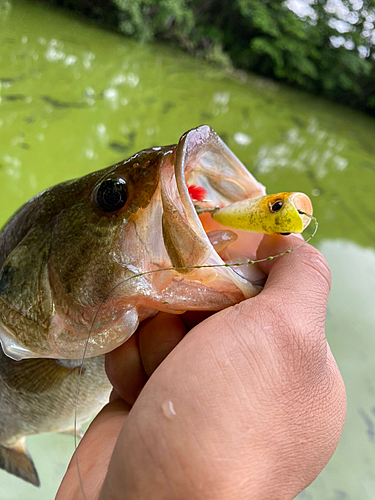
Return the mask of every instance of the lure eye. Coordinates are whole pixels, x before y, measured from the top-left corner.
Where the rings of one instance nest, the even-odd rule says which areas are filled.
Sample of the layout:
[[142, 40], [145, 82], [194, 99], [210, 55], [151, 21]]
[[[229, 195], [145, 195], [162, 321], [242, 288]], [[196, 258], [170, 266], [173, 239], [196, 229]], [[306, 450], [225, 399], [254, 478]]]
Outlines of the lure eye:
[[103, 181], [98, 187], [96, 191], [95, 198], [96, 203], [100, 209], [106, 212], [114, 212], [120, 210], [125, 204], [127, 200], [127, 189], [125, 180], [121, 178], [110, 178]]
[[275, 204], [270, 205], [270, 211], [274, 213], [279, 211], [282, 207], [283, 206], [283, 202], [279, 200], [274, 203]]

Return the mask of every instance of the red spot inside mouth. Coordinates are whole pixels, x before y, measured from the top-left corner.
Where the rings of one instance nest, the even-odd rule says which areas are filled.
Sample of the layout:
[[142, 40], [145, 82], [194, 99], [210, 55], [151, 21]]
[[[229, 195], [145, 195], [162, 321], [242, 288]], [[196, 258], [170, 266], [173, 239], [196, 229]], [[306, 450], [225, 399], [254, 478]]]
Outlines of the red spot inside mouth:
[[192, 185], [188, 187], [188, 191], [190, 196], [193, 201], [201, 201], [205, 199], [206, 195], [206, 191], [203, 187], [194, 185]]

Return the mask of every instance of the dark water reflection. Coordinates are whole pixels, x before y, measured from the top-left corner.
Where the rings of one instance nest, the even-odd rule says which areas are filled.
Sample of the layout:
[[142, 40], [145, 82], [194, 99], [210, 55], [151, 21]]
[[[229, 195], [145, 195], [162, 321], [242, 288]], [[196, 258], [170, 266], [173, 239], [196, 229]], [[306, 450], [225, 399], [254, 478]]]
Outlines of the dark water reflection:
[[[109, 165], [143, 148], [174, 143], [184, 131], [203, 123], [211, 125], [249, 168], [268, 188], [268, 192], [303, 191], [312, 197], [320, 228], [314, 243], [321, 249], [331, 265], [334, 279], [327, 321], [327, 335], [342, 371], [348, 388], [349, 408], [347, 426], [337, 452], [325, 471], [300, 498], [373, 498], [375, 461], [374, 438], [369, 435], [369, 422], [375, 426], [375, 375], [372, 360], [375, 338], [374, 295], [375, 281], [375, 122], [370, 118], [256, 77], [249, 77], [246, 82], [230, 77], [183, 54], [161, 46], [144, 47], [41, 6], [19, 0], [0, 3], [0, 183], [2, 190], [0, 201], [0, 223], [4, 222], [24, 201], [48, 186]], [[38, 491], [5, 473], [0, 473], [1, 499], [6, 500], [18, 498], [52, 498], [74, 444], [66, 435], [30, 438], [29, 446], [41, 473], [42, 491]]]

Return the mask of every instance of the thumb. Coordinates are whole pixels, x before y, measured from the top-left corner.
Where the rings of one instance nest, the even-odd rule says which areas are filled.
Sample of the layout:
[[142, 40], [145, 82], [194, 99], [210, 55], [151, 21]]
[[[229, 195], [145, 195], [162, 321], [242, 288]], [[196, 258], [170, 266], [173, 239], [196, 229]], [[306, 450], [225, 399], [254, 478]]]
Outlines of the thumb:
[[[278, 308], [282, 304], [288, 315], [298, 319], [311, 325], [322, 326], [324, 335], [324, 325], [327, 301], [331, 283], [331, 274], [327, 263], [321, 253], [309, 244], [305, 245], [285, 255], [263, 263], [262, 268], [269, 275], [261, 295], [263, 300], [268, 300]], [[262, 258], [289, 250], [301, 245], [301, 238], [294, 236], [265, 236], [260, 244], [257, 257]]]

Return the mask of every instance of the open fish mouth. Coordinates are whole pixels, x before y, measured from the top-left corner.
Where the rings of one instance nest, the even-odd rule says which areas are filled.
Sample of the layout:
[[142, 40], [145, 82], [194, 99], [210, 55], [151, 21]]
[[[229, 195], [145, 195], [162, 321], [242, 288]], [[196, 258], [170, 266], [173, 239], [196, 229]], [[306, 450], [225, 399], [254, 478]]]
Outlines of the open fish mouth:
[[[161, 185], [163, 208], [163, 231], [164, 241], [173, 265], [181, 268], [180, 272], [187, 274], [187, 278], [216, 286], [221, 293], [216, 308], [221, 310], [220, 302], [229, 301], [235, 303], [242, 299], [251, 297], [259, 293], [265, 276], [257, 267], [249, 266], [238, 268], [223, 267], [223, 264], [244, 262], [255, 258], [255, 251], [260, 240], [259, 236], [236, 230], [228, 230], [214, 221], [208, 213], [213, 208], [223, 208], [241, 200], [257, 198], [265, 194], [265, 187], [257, 181], [210, 127], [202, 126], [188, 132], [181, 137], [172, 158], [167, 158], [161, 172]], [[219, 266], [213, 268], [191, 269], [183, 269], [198, 265], [205, 266]], [[244, 246], [248, 248], [247, 252], [242, 251]], [[239, 242], [242, 250], [238, 252]], [[173, 224], [169, 223], [173, 215]], [[213, 308], [213, 303], [207, 308]]]
[[[0, 245], [15, 234], [18, 239], [0, 264], [0, 338], [5, 353], [14, 359], [41, 357], [79, 359], [84, 354], [89, 357], [109, 352], [127, 340], [135, 331], [141, 321], [162, 311], [178, 314], [188, 310], [219, 310], [259, 294], [266, 277], [256, 265], [229, 266], [236, 263], [254, 259], [261, 235], [230, 228], [231, 220], [236, 220], [235, 228], [242, 227], [236, 211], [254, 200], [261, 200], [259, 216], [252, 210], [253, 231], [272, 232], [262, 214], [278, 210], [284, 203], [278, 198], [265, 198], [265, 187], [257, 181], [210, 127], [202, 126], [185, 133], [177, 145], [145, 150], [122, 162], [79, 179], [58, 185], [42, 193], [24, 205], [9, 222], [0, 235]], [[311, 202], [301, 193], [285, 193], [287, 220], [294, 220], [295, 232], [301, 232], [309, 220], [298, 212], [311, 213]], [[275, 214], [276, 232], [284, 233], [283, 218]], [[217, 216], [210, 217], [209, 210], [217, 208]]]

